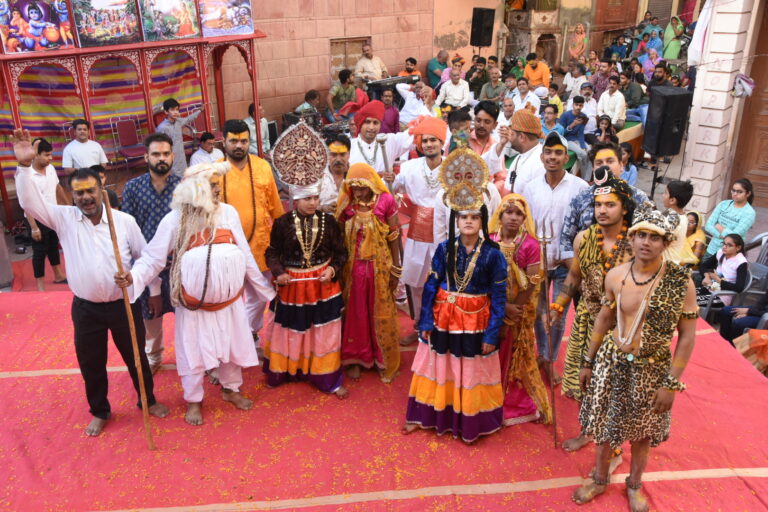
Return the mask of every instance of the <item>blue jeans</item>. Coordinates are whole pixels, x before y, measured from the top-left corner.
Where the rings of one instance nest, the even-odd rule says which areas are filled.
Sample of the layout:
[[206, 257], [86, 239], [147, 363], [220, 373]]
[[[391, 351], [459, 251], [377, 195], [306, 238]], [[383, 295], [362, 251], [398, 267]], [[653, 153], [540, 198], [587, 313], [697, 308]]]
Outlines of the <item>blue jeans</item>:
[[548, 361], [556, 361], [560, 346], [563, 336], [566, 318], [569, 309], [569, 305], [566, 306], [558, 322], [551, 327], [550, 333], [552, 340], [552, 344], [554, 357], [550, 357], [547, 337], [544, 324], [549, 306], [557, 297], [562, 289], [569, 270], [565, 266], [561, 265], [555, 269], [548, 271], [549, 279], [552, 285], [553, 292], [551, 296], [545, 292], [543, 285], [540, 295], [537, 307], [537, 315], [534, 326], [536, 338], [538, 353], [543, 358]]
[[645, 127], [649, 104], [644, 104], [635, 108], [626, 110], [626, 122], [641, 122]]
[[733, 319], [733, 311], [737, 306], [726, 306], [721, 310], [719, 315], [720, 327], [720, 333], [723, 338], [732, 343], [735, 338], [743, 334], [744, 329], [755, 328], [759, 322], [760, 316], [747, 316], [737, 319]]

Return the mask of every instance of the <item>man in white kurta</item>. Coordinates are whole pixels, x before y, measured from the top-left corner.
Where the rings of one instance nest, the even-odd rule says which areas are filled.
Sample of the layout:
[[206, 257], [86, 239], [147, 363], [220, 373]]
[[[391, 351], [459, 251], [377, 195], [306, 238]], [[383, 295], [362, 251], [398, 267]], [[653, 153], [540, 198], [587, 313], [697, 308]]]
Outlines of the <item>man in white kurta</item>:
[[[251, 409], [253, 403], [238, 392], [242, 383], [242, 368], [258, 365], [258, 360], [242, 295], [245, 289], [268, 303], [276, 294], [258, 269], [243, 231], [237, 211], [230, 205], [219, 202], [221, 178], [229, 168], [229, 163], [223, 162], [190, 167], [186, 170], [184, 179], [177, 187], [172, 205], [173, 210], [163, 218], [154, 236], [129, 274], [136, 290], [140, 290], [164, 268], [169, 255], [176, 253], [171, 269], [172, 299], [176, 306], [176, 362], [188, 408], [185, 420], [192, 425], [202, 425], [203, 384], [206, 371], [218, 369], [218, 377], [223, 389], [223, 398], [243, 410]], [[179, 239], [190, 242], [178, 249]], [[206, 211], [214, 213], [211, 221], [204, 215]]]
[[383, 149], [377, 140], [384, 114], [385, 107], [382, 102], [375, 100], [364, 105], [355, 115], [354, 121], [358, 131], [358, 136], [352, 139], [349, 162], [350, 166], [356, 163], [366, 163], [374, 168], [382, 177], [389, 187], [395, 178], [391, 170], [395, 160], [409, 150], [413, 142], [413, 136], [407, 132], [402, 132], [395, 134], [387, 134]]
[[[415, 323], [418, 324], [423, 289], [437, 243], [434, 233], [434, 220], [435, 198], [441, 188], [438, 176], [439, 168], [442, 162], [442, 149], [447, 128], [446, 122], [430, 117], [423, 117], [417, 125], [410, 130], [424, 156], [403, 163], [392, 187], [392, 192], [407, 194], [412, 205], [411, 214], [403, 255], [401, 282], [410, 288]], [[417, 335], [415, 330], [402, 341], [407, 344], [416, 341]]]

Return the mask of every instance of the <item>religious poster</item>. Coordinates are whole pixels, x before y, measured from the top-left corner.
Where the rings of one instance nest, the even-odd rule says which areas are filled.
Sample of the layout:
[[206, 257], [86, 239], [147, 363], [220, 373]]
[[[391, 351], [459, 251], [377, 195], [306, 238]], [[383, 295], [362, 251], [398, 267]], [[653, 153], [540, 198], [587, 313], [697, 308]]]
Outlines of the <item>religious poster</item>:
[[109, 45], [137, 43], [142, 41], [135, 0], [73, 0], [73, 8], [79, 42], [81, 47], [95, 47]]
[[200, 31], [198, 24], [195, 4], [194, 0], [138, 0], [140, 8], [145, 41], [157, 41], [179, 39], [200, 36]]
[[14, 2], [7, 0], [0, 0], [0, 37], [4, 53], [11, 53], [53, 50], [75, 47], [75, 42], [73, 34], [73, 25], [70, 19], [68, 8], [69, 0], [18, 0]]
[[210, 37], [247, 34], [252, 34], [254, 29], [251, 11], [251, 0], [199, 0], [203, 37]]

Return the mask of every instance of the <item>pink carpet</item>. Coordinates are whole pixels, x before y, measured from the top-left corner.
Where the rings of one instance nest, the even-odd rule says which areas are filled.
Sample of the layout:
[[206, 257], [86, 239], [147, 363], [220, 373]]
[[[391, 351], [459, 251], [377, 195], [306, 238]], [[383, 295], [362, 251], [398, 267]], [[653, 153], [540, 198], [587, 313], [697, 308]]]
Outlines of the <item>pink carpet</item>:
[[[182, 420], [185, 408], [178, 377], [172, 369], [156, 375], [156, 397], [172, 408], [169, 418], [151, 420], [158, 451], [147, 451], [130, 381], [115, 350], [111, 347], [110, 397], [115, 418], [98, 439], [83, 435], [89, 416], [72, 344], [69, 292], [0, 294], [0, 392], [4, 397], [1, 404], [0, 456], [5, 468], [0, 474], [0, 510], [190, 510], [447, 511], [576, 510], [569, 495], [594, 463], [592, 447], [571, 455], [552, 447], [551, 428], [534, 424], [509, 427], [469, 447], [453, 438], [422, 430], [404, 438], [399, 431], [404, 415], [413, 351], [404, 352], [402, 371], [392, 385], [385, 385], [370, 371], [358, 382], [347, 382], [351, 396], [344, 402], [301, 384], [291, 384], [275, 389], [266, 389], [260, 367], [246, 370], [244, 392], [256, 401], [252, 411], [241, 412], [222, 402], [214, 386], [206, 387], [205, 425], [191, 428]], [[768, 393], [768, 382], [701, 320], [697, 346], [684, 379], [690, 389], [678, 396], [674, 407], [671, 439], [651, 453], [645, 485], [654, 511], [768, 511], [768, 451], [765, 444], [768, 416], [763, 402]], [[577, 434], [577, 404], [558, 395], [559, 438]], [[627, 510], [622, 484], [616, 484], [594, 502], [578, 510]], [[173, 363], [172, 314], [165, 321], [168, 335], [165, 363]], [[617, 479], [628, 471], [627, 461], [617, 470]], [[403, 333], [410, 323], [403, 317]]]

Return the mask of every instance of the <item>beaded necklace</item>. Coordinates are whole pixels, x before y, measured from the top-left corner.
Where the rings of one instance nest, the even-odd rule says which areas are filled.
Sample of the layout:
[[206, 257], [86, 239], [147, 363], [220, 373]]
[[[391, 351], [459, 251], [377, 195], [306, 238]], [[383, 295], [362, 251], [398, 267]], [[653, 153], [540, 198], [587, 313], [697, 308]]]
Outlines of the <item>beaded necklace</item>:
[[[301, 248], [305, 267], [310, 267], [313, 254], [319, 245], [324, 233], [325, 215], [320, 214], [320, 220], [318, 223], [318, 215], [313, 213], [310, 229], [308, 219], [301, 219], [294, 209], [293, 216], [295, 229], [297, 239]], [[304, 233], [306, 229], [306, 237]]]
[[437, 189], [440, 185], [439, 176], [433, 177], [431, 175], [431, 171], [427, 164], [427, 159], [424, 157], [422, 170], [424, 178], [428, 188], [431, 189]]
[[[624, 222], [620, 233], [616, 236], [616, 242], [612, 245], [602, 269], [604, 275], [616, 265], [619, 259], [625, 252], [628, 245], [628, 241], [626, 235], [628, 228], [626, 222]], [[604, 238], [604, 235], [600, 226], [596, 227], [596, 234], [598, 243], [602, 246]]]
[[364, 159], [370, 166], [374, 167], [376, 160], [379, 147], [379, 143], [375, 143], [374, 148], [373, 155], [372, 159], [368, 157], [358, 137], [357, 144], [360, 152]]
[[[474, 249], [468, 265], [462, 276], [459, 276], [458, 269], [454, 269], [454, 283], [456, 286], [456, 293], [463, 293], [466, 288], [469, 284], [471, 280], [485, 239], [481, 238], [479, 242]], [[460, 245], [458, 240], [455, 241], [457, 256], [459, 250], [464, 247]]]
[[[248, 244], [252, 241], [256, 228], [256, 195], [254, 189], [253, 171], [250, 162], [250, 157], [246, 157], [250, 183], [250, 191], [252, 199], [252, 208], [253, 224], [250, 233], [247, 238]], [[224, 202], [228, 204], [227, 195], [227, 176], [226, 173], [223, 177], [223, 190]]]

